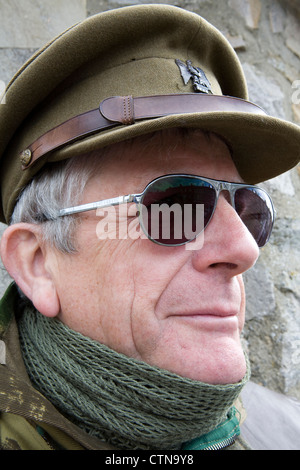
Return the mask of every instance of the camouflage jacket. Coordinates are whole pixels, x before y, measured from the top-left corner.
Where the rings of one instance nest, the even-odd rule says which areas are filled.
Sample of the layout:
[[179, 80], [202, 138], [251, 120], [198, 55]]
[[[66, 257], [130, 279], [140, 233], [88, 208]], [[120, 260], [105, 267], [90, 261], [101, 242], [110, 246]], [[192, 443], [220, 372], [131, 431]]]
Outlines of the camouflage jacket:
[[16, 288], [13, 283], [6, 292], [0, 303], [0, 440], [0, 448], [14, 450], [82, 450], [113, 449], [109, 445], [95, 438], [91, 437], [60, 414], [57, 410], [48, 400], [32, 387], [23, 362], [20, 347], [16, 321], [20, 299]]
[[[0, 303], [0, 450], [112, 450], [117, 449], [96, 438], [88, 435], [68, 420], [42, 395], [32, 387], [24, 365], [20, 348], [16, 319], [20, 313], [20, 299], [15, 285], [13, 283], [7, 290]], [[239, 438], [227, 449], [234, 450], [243, 450], [248, 449], [247, 445]]]

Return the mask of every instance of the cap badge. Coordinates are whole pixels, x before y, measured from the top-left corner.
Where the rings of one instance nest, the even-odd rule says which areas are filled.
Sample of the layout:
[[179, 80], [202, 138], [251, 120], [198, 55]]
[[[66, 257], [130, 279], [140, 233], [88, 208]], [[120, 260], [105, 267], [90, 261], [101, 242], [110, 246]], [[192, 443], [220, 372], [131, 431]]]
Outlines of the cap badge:
[[177, 58], [175, 61], [180, 70], [181, 75], [185, 85], [192, 79], [193, 87], [195, 92], [205, 93], [209, 94], [212, 93], [211, 85], [204, 72], [201, 68], [193, 66], [190, 60], [186, 60], [186, 64]]

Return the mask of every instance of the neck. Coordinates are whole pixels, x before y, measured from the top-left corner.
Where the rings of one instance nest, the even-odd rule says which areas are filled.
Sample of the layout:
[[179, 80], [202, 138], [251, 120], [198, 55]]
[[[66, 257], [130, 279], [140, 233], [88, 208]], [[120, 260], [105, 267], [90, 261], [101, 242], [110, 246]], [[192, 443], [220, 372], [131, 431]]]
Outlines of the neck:
[[188, 441], [211, 431], [224, 420], [233, 403], [249, 378], [249, 367], [243, 380], [237, 384], [221, 385], [211, 385], [185, 378], [120, 354], [99, 343], [71, 330], [57, 320], [46, 318], [33, 309], [27, 309], [19, 323], [19, 328], [24, 361], [33, 385], [42, 393], [69, 419], [87, 432], [122, 449], [179, 449], [184, 441]]

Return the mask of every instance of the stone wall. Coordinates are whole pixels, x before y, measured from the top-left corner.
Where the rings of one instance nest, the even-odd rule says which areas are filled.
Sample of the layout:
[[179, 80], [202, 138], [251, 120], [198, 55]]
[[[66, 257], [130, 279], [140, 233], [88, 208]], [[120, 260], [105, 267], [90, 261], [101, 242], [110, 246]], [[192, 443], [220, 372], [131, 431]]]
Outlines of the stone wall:
[[[300, 167], [264, 184], [274, 199], [277, 212], [277, 218], [273, 235], [269, 244], [261, 250], [261, 256], [255, 267], [245, 275], [245, 281], [248, 298], [247, 309], [247, 321], [244, 336], [244, 343], [249, 353], [252, 365], [252, 380], [280, 392], [300, 398], [300, 254], [300, 213], [299, 206], [300, 184]], [[200, 14], [220, 29], [236, 49], [244, 68], [249, 84], [250, 99], [260, 105], [271, 114], [300, 124], [300, 0], [281, 1], [277, 0], [177, 0], [175, 4]], [[59, 32], [90, 15], [113, 8], [140, 3], [159, 3], [119, 0], [0, 0], [0, 81], [7, 84], [9, 79], [32, 53]], [[9, 280], [2, 267], [0, 279], [2, 293]], [[174, 3], [166, 1], [161, 3]]]

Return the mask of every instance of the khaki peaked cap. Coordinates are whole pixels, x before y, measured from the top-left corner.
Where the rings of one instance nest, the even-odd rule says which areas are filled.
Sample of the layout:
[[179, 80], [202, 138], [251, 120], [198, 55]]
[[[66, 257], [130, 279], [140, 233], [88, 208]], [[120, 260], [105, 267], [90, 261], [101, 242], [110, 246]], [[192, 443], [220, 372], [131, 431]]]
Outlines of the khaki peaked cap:
[[245, 182], [256, 183], [274, 177], [296, 165], [300, 155], [300, 128], [294, 124], [269, 116], [258, 107], [244, 101], [248, 99], [246, 82], [238, 59], [233, 49], [220, 32], [198, 15], [173, 6], [152, 4], [127, 7], [98, 14], [70, 28], [40, 50], [21, 68], [7, 87], [5, 104], [0, 106], [0, 148], [1, 220], [8, 223], [19, 193], [46, 163], [65, 159], [140, 135], [167, 128], [178, 127], [196, 127], [221, 134], [230, 146], [234, 163]]

